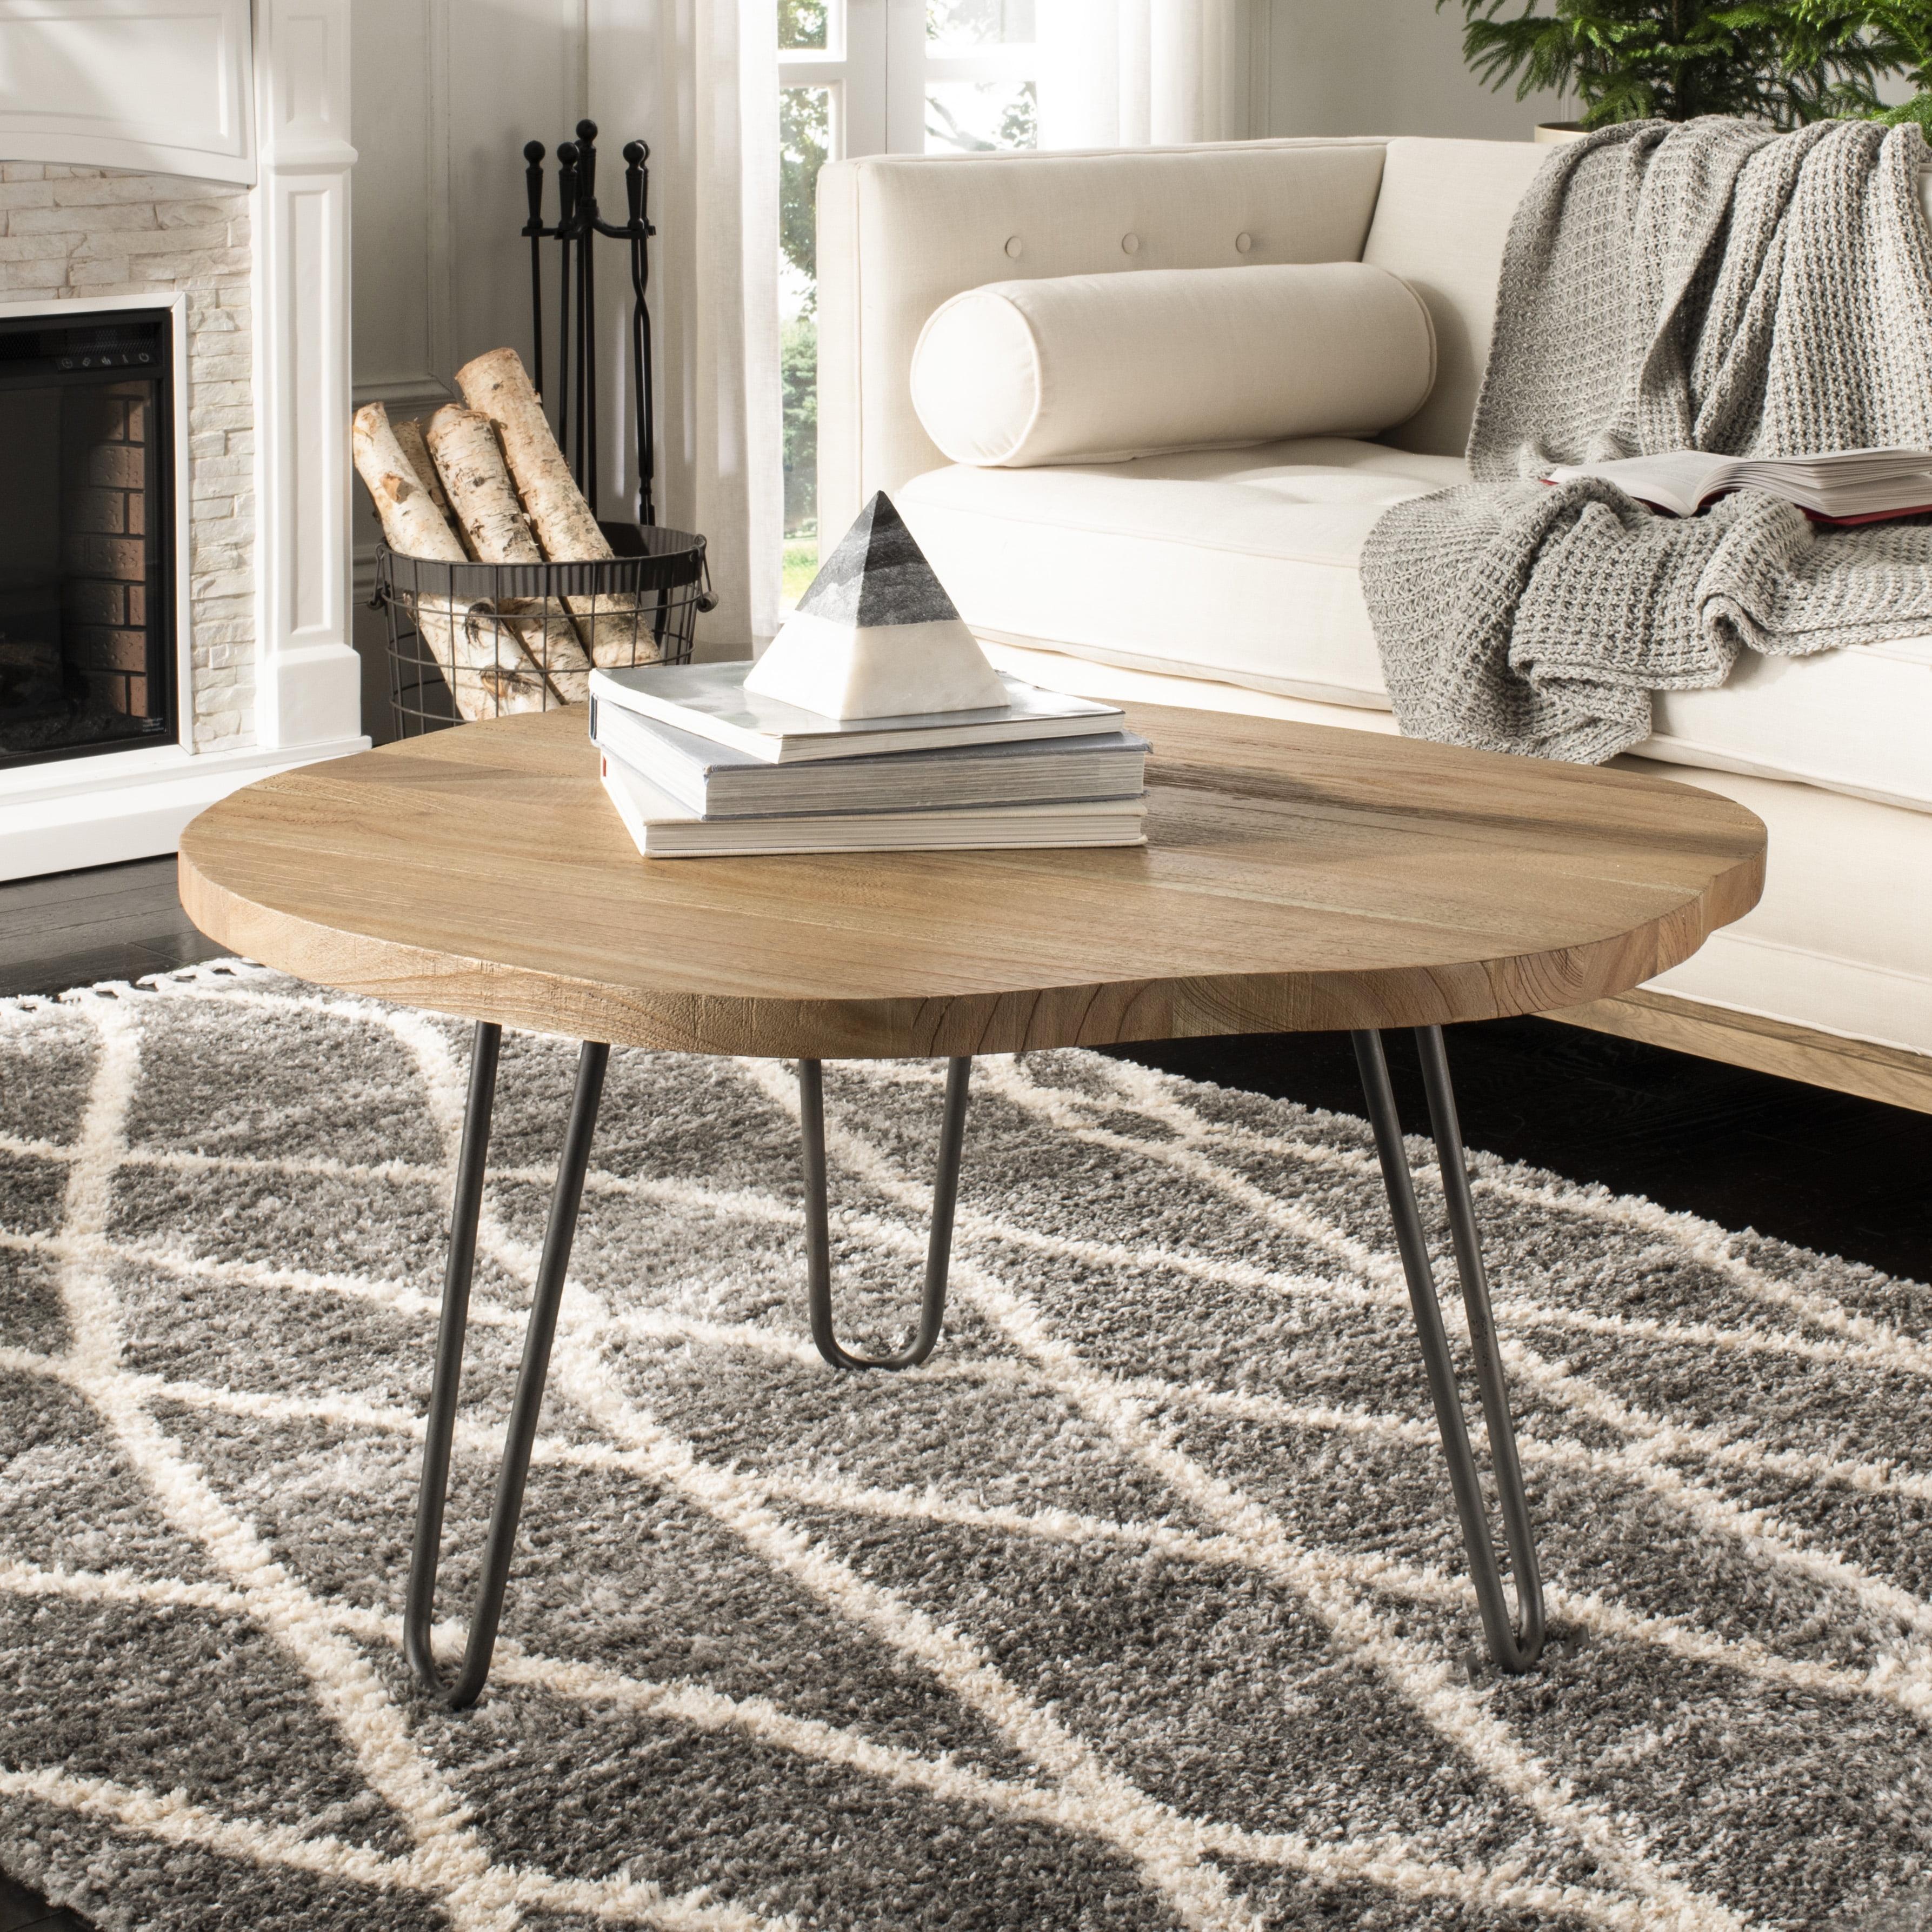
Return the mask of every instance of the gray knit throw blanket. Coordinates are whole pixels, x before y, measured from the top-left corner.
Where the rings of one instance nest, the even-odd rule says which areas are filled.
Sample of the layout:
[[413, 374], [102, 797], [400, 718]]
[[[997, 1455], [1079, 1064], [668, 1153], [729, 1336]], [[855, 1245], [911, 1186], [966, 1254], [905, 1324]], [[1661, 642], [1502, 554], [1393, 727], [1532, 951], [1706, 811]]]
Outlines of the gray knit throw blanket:
[[1377, 523], [1361, 560], [1364, 588], [1396, 715], [1405, 734], [1578, 762], [1601, 762], [1650, 735], [1652, 692], [1723, 684], [1741, 648], [1793, 656], [1932, 632], [1932, 526], [1924, 519], [1834, 530], [1762, 493], [1740, 492], [1688, 520], [1658, 516], [1600, 483], [1553, 488], [1530, 480], [1544, 466], [1692, 448], [1729, 454], [1786, 454], [1891, 444], [1932, 448], [1932, 248], [1916, 194], [1926, 144], [1917, 128], [1828, 122], [1780, 136], [1733, 120], [1616, 127], [1555, 152], [1516, 213], [1503, 260], [1491, 352], [1468, 449], [1474, 483], [1397, 505]]

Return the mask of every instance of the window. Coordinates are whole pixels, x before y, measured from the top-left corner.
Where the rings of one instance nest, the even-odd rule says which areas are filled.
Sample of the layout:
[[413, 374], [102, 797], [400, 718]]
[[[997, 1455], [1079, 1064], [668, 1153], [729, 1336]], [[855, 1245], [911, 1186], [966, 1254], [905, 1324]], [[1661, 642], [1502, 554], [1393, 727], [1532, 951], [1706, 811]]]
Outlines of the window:
[[923, 66], [924, 148], [927, 153], [987, 152], [1033, 147], [1036, 144], [1034, 0], [926, 0], [926, 31]]
[[817, 363], [815, 193], [818, 170], [826, 160], [880, 152], [971, 153], [1033, 147], [1036, 143], [1035, 0], [777, 0], [780, 98], [780, 292], [784, 466], [784, 599], [794, 602], [815, 574], [820, 552], [816, 504]]

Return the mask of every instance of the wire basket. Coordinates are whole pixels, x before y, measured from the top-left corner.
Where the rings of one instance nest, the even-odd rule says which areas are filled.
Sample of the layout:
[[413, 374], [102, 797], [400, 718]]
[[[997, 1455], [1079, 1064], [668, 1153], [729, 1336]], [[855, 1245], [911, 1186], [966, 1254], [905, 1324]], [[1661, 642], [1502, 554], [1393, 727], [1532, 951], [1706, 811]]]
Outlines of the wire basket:
[[584, 700], [590, 669], [689, 662], [698, 614], [714, 608], [704, 537], [661, 526], [601, 522], [616, 556], [598, 562], [509, 565], [431, 561], [394, 553], [379, 544], [374, 608], [385, 612], [395, 735], [406, 738], [473, 719], [553, 709]]

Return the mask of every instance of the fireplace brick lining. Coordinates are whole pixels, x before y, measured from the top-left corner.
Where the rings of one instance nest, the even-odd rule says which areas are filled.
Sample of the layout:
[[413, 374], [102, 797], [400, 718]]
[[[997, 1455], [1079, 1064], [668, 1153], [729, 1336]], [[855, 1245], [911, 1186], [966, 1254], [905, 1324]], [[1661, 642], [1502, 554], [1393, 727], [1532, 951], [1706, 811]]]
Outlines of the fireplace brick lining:
[[[191, 688], [182, 698], [191, 712], [196, 749], [238, 749], [255, 742], [254, 463], [250, 246], [248, 191], [229, 184], [152, 173], [0, 161], [0, 303], [140, 295], [187, 298], [189, 394], [177, 399], [177, 431], [188, 435], [190, 484], [186, 514], [189, 538]], [[104, 519], [119, 492], [105, 475], [98, 478]]]
[[154, 429], [142, 382], [80, 392], [82, 404], [70, 398], [64, 416], [63, 481], [64, 544], [64, 624], [68, 659], [88, 675], [92, 698], [112, 711], [142, 716], [160, 694], [149, 690], [146, 615], [147, 553], [142, 539], [148, 524], [146, 452]]

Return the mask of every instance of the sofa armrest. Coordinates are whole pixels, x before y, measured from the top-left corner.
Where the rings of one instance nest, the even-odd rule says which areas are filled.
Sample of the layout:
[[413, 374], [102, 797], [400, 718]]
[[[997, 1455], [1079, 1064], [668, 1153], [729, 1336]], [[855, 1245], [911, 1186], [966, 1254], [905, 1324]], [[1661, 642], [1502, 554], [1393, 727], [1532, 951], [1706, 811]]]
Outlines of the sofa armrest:
[[946, 460], [926, 436], [911, 406], [909, 380], [913, 350], [927, 316], [950, 297], [991, 281], [1100, 272], [1360, 260], [1375, 210], [1386, 146], [1382, 140], [1310, 139], [1222, 144], [1192, 148], [943, 158], [878, 156], [826, 165], [818, 186], [818, 504], [820, 530], [836, 538], [874, 490], [890, 490]]

